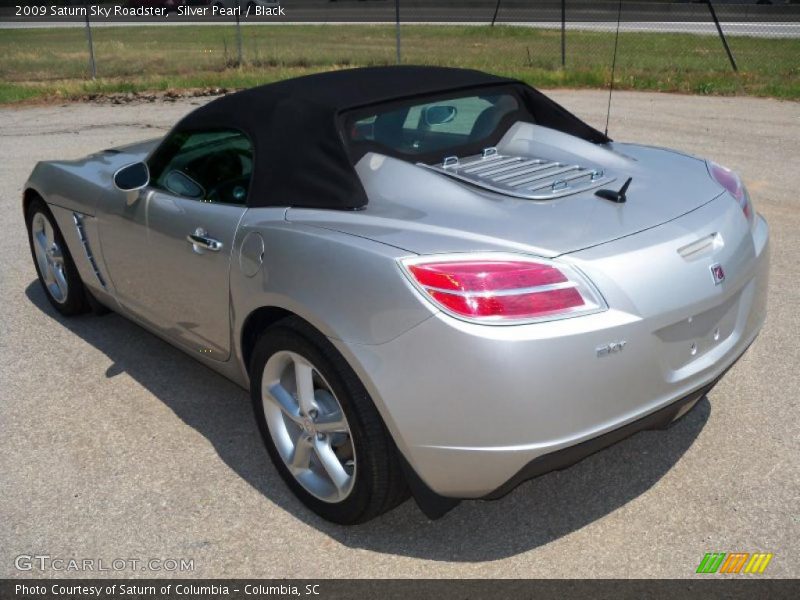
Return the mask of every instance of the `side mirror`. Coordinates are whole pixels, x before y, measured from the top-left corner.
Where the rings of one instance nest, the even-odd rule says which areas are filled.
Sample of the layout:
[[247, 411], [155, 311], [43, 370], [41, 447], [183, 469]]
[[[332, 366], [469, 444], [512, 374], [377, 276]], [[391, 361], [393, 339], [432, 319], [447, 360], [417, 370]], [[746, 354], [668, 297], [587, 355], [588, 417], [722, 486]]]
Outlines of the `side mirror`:
[[137, 162], [121, 168], [114, 174], [113, 181], [115, 186], [121, 191], [128, 192], [140, 189], [148, 185], [150, 178], [148, 166], [145, 162]]
[[434, 106], [429, 106], [424, 108], [423, 113], [423, 117], [424, 121], [427, 126], [441, 125], [453, 121], [457, 114], [457, 109], [455, 106], [447, 105], [436, 105]]

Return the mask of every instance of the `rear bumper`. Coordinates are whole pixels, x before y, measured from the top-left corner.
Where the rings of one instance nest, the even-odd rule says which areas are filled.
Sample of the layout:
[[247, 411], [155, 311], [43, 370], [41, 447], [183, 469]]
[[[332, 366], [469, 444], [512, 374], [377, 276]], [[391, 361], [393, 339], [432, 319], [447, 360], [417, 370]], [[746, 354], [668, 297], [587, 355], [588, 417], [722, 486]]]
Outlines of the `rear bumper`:
[[531, 461], [506, 482], [483, 498], [487, 500], [499, 499], [512, 491], [522, 483], [550, 472], [565, 469], [602, 450], [645, 430], [665, 429], [692, 409], [714, 386], [721, 377], [669, 405], [624, 426], [591, 439], [536, 458]]
[[[760, 217], [752, 235], [738, 237], [698, 209], [690, 218], [698, 223], [683, 222], [687, 240], [697, 239], [698, 228], [713, 227], [744, 243], [723, 248], [714, 258], [729, 268], [724, 285], [714, 287], [705, 259], [684, 267], [682, 280], [668, 283], [669, 298], [651, 298], [634, 287], [652, 287], [645, 274], [616, 275], [614, 268], [634, 270], [641, 264], [660, 272], [672, 272], [674, 265], [657, 264], [659, 255], [674, 263], [683, 258], [662, 251], [645, 261], [632, 250], [626, 256], [596, 250], [573, 259], [596, 283], [612, 308], [604, 313], [560, 321], [513, 327], [489, 327], [465, 323], [439, 313], [388, 343], [377, 345], [359, 345], [333, 340], [366, 384], [397, 444], [419, 481], [436, 495], [451, 498], [497, 498], [522, 481], [571, 464], [638, 431], [668, 424], [684, 407], [700, 398], [747, 349], [759, 332], [765, 319], [769, 253], [767, 224]], [[679, 247], [685, 242], [672, 232], [656, 228], [646, 246], [657, 246], [662, 235]], [[600, 357], [595, 350], [606, 343], [625, 340], [624, 352]], [[627, 288], [610, 282], [632, 281]], [[612, 274], [601, 282], [601, 273]]]

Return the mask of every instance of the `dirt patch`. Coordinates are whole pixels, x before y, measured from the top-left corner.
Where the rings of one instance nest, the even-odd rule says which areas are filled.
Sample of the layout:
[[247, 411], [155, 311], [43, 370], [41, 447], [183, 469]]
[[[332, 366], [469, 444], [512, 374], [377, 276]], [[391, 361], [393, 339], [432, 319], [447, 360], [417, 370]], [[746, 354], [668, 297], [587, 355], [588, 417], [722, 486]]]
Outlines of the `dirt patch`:
[[92, 93], [77, 97], [74, 101], [83, 102], [90, 102], [100, 104], [112, 104], [116, 105], [160, 102], [171, 103], [183, 99], [211, 97], [224, 95], [238, 90], [222, 87], [209, 87], [205, 88], [177, 90], [170, 90], [154, 92], [100, 93]]

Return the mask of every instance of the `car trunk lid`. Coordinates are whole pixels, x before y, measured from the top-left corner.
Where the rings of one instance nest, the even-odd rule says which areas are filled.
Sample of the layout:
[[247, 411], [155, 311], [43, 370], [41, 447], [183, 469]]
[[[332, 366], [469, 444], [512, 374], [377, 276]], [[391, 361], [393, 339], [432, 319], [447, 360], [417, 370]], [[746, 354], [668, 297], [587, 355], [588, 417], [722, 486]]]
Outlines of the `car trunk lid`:
[[287, 219], [372, 239], [419, 254], [487, 250], [510, 250], [550, 256], [573, 252], [632, 235], [673, 220], [706, 204], [724, 191], [709, 175], [704, 161], [672, 151], [635, 145], [611, 144], [601, 147], [581, 141], [570, 153], [540, 147], [527, 149], [517, 143], [514, 154], [577, 164], [585, 171], [600, 171], [604, 180], [602, 188], [619, 189], [628, 177], [632, 178], [625, 203], [617, 203], [596, 196], [597, 187], [544, 200], [521, 198], [490, 190], [419, 165], [373, 153], [365, 155], [356, 166], [369, 198], [366, 209], [356, 212], [304, 209], [289, 209]]

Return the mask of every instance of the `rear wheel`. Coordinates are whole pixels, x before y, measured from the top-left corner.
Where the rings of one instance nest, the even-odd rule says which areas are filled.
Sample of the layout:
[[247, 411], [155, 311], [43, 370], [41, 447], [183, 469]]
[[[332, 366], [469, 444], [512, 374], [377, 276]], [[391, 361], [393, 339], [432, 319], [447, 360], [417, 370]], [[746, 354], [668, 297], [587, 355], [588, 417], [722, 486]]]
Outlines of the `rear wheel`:
[[30, 247], [38, 277], [48, 299], [57, 311], [66, 316], [76, 315], [87, 311], [88, 307], [84, 287], [65, 242], [45, 202], [37, 197], [28, 208], [26, 219]]
[[354, 372], [327, 339], [300, 319], [289, 318], [266, 330], [256, 344], [251, 363], [251, 395], [256, 419], [270, 457], [285, 482], [305, 505], [325, 519], [343, 524], [364, 522], [389, 510], [407, 498], [408, 494], [395, 446], [367, 392]]

